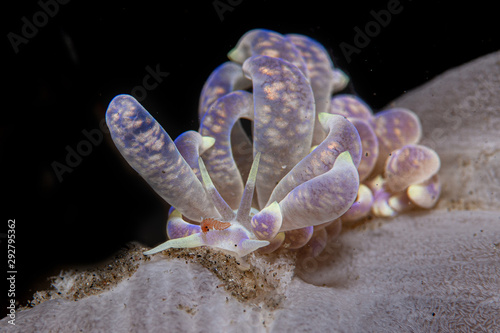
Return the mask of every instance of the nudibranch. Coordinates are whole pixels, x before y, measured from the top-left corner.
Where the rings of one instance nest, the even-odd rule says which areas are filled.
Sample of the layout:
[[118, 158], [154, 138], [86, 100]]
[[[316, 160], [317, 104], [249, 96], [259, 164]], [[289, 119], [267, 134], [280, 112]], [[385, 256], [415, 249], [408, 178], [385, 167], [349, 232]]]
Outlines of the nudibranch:
[[[230, 60], [220, 66], [210, 75], [201, 92], [199, 110], [200, 126], [198, 130], [185, 132], [173, 141], [156, 120], [131, 95], [118, 95], [111, 101], [105, 117], [114, 143], [125, 159], [171, 207], [167, 223], [168, 241], [144, 253], [149, 255], [171, 248], [188, 248], [206, 246], [226, 251], [240, 259], [252, 252], [270, 253], [280, 248], [297, 249], [307, 246], [311, 255], [316, 256], [324, 249], [328, 235], [340, 233], [341, 220], [356, 220], [369, 215], [392, 216], [415, 206], [431, 208], [437, 200], [440, 189], [438, 177], [439, 157], [431, 149], [418, 145], [421, 134], [420, 124], [415, 114], [405, 109], [386, 110], [375, 116], [368, 106], [357, 97], [349, 95], [332, 95], [346, 88], [348, 78], [341, 70], [336, 69], [324, 47], [312, 39], [301, 35], [283, 35], [263, 28], [247, 32], [228, 55]], [[242, 125], [241, 119], [252, 121], [251, 139]]]

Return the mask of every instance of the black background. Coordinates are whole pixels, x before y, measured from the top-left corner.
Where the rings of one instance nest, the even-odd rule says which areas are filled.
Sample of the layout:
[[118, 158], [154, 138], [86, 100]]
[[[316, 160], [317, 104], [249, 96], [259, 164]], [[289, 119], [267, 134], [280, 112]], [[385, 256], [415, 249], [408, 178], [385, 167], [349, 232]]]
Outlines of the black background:
[[[212, 1], [170, 2], [108, 1], [73, 1], [59, 6], [58, 12], [15, 52], [7, 36], [10, 32], [20, 35], [24, 17], [33, 23], [33, 15], [42, 9], [36, 1], [10, 2], [3, 9], [4, 94], [0, 132], [0, 154], [2, 173], [2, 194], [0, 232], [6, 233], [8, 219], [16, 219], [16, 299], [23, 305], [36, 289], [48, 286], [47, 277], [67, 268], [96, 263], [105, 259], [134, 239], [150, 247], [165, 240], [166, 211], [168, 207], [120, 157], [105, 133], [103, 141], [69, 173], [64, 173], [60, 183], [51, 165], [55, 161], [65, 164], [66, 145], [74, 149], [86, 138], [81, 131], [98, 129], [109, 101], [117, 94], [131, 92], [134, 87], [142, 85], [146, 66], [170, 73], [154, 90], [149, 91], [142, 103], [173, 138], [185, 131], [198, 128], [197, 103], [203, 83], [215, 67], [227, 60], [226, 54], [246, 31], [255, 28], [266, 28], [282, 33], [300, 33], [314, 38], [323, 44], [333, 57], [335, 64], [349, 74], [353, 83], [347, 91], [356, 93], [377, 110], [405, 92], [426, 82], [444, 71], [499, 49], [497, 9], [477, 1], [466, 6], [454, 1], [400, 1], [401, 11], [348, 62], [339, 48], [342, 42], [354, 45], [354, 27], [364, 29], [366, 24], [374, 20], [370, 12], [385, 9], [390, 1], [372, 1], [368, 4], [351, 1], [334, 2], [307, 1], [295, 4], [289, 1], [218, 1], [232, 6], [219, 17]], [[2, 238], [1, 271], [7, 271], [7, 251]], [[0, 292], [2, 300], [8, 294], [6, 285]]]

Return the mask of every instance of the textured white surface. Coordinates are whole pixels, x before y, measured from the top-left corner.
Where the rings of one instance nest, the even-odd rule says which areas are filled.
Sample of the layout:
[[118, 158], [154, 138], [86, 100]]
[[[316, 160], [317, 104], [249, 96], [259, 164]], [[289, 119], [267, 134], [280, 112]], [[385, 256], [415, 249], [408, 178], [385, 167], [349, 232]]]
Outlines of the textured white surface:
[[298, 261], [297, 276], [284, 289], [287, 297], [282, 308], [271, 313], [254, 305], [238, 302], [221, 288], [216, 288], [221, 282], [208, 270], [196, 264], [188, 264], [180, 260], [163, 260], [159, 257], [141, 265], [136, 273], [110, 291], [78, 301], [51, 300], [17, 314], [15, 327], [9, 326], [4, 318], [0, 323], [3, 332], [32, 332], [51, 331], [162, 332], [166, 331], [245, 332], [333, 331], [338, 332], [425, 332], [500, 331], [500, 135], [500, 53], [496, 52], [446, 73], [395, 101], [395, 105], [412, 109], [420, 116], [424, 130], [423, 143], [435, 149], [441, 157], [442, 165], [443, 197], [437, 209], [405, 215], [379, 224], [375, 219], [369, 228], [344, 232], [336, 242], [330, 243], [324, 254], [315, 260]]
[[460, 331], [469, 325], [477, 331], [489, 326], [491, 332], [500, 330], [500, 264], [500, 212], [436, 212], [405, 215], [374, 229], [363, 231], [355, 230], [344, 233], [316, 263], [308, 262], [298, 264], [298, 273], [305, 281], [296, 278], [288, 289], [290, 302], [286, 302], [286, 308], [275, 314], [276, 319], [273, 324], [279, 332], [282, 327], [296, 327], [300, 331], [326, 331], [330, 328], [344, 332], [407, 332]]
[[262, 326], [262, 312], [252, 310], [252, 306], [243, 306], [222, 289], [217, 287], [221, 282], [208, 270], [197, 264], [187, 264], [183, 259], [161, 260], [161, 257], [142, 265], [134, 275], [121, 283], [109, 292], [86, 298], [76, 302], [65, 300], [50, 300], [30, 310], [17, 314], [15, 331], [30, 332], [45, 332], [49, 331], [76, 332], [80, 330], [87, 332], [95, 331], [106, 332], [163, 332], [167, 329], [172, 332], [202, 332], [238, 331], [234, 320], [243, 320], [248, 324], [254, 322]]

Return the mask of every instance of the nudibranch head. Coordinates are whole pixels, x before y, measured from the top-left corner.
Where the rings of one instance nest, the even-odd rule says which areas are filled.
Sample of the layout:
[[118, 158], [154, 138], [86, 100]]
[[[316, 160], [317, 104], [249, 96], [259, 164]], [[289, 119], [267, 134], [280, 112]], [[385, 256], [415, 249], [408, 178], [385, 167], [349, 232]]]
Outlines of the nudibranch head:
[[[356, 221], [369, 215], [391, 216], [415, 206], [430, 208], [436, 203], [440, 190], [438, 176], [439, 158], [435, 152], [418, 144], [421, 134], [421, 126], [417, 116], [408, 109], [390, 109], [374, 115], [370, 107], [356, 96], [333, 94], [345, 88], [349, 78], [335, 67], [324, 47], [310, 38], [300, 35], [284, 35], [264, 29], [256, 29], [245, 34], [229, 54], [230, 60], [217, 68], [210, 76], [202, 89], [199, 108], [200, 128], [196, 131], [188, 131], [173, 141], [160, 125], [131, 95], [119, 95], [110, 102], [105, 118], [115, 145], [127, 161], [172, 208], [167, 221], [168, 241], [144, 253], [151, 254], [171, 248], [188, 248], [206, 246], [222, 250], [241, 258], [252, 252], [269, 253], [281, 248], [296, 249], [306, 246], [310, 255], [317, 256], [326, 245], [327, 236], [336, 236], [340, 231], [341, 221]], [[241, 119], [252, 121], [252, 137], [248, 136], [241, 123]]]
[[250, 172], [239, 208], [235, 211], [225, 202], [214, 185], [201, 158], [199, 158], [199, 167], [207, 195], [208, 194], [222, 221], [214, 218], [208, 217], [203, 218], [201, 225], [194, 225], [183, 220], [182, 215], [179, 211], [175, 210], [170, 214], [167, 224], [168, 234], [170, 239], [164, 243], [150, 250], [145, 252], [145, 254], [153, 254], [171, 248], [189, 248], [203, 246], [208, 246], [229, 252], [239, 258], [270, 244], [269, 241], [257, 239], [250, 226], [250, 221], [253, 213], [251, 206], [255, 184], [256, 176], [261, 153], [257, 153]]

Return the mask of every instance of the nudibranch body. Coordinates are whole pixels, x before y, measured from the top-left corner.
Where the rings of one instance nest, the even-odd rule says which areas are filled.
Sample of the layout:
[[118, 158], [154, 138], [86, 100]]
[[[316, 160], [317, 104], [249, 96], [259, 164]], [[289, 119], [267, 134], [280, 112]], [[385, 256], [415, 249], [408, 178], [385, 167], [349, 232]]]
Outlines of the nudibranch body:
[[[144, 253], [151, 254], [170, 248], [185, 248], [207, 246], [220, 249], [241, 258], [254, 251], [269, 253], [279, 248], [296, 249], [307, 246], [314, 257], [323, 250], [328, 233], [338, 234], [341, 220], [354, 220], [362, 218], [370, 212], [376, 215], [395, 215], [390, 212], [402, 212], [414, 204], [426, 208], [432, 207], [439, 196], [439, 183], [436, 175], [440, 161], [434, 151], [417, 144], [421, 134], [419, 119], [409, 110], [393, 109], [374, 116], [369, 107], [356, 97], [348, 95], [331, 96], [345, 87], [349, 79], [343, 72], [335, 68], [326, 50], [316, 41], [302, 35], [282, 35], [268, 30], [256, 29], [245, 34], [229, 54], [230, 61], [219, 66], [209, 77], [202, 90], [199, 109], [200, 127], [198, 131], [188, 131], [173, 141], [158, 123], [131, 95], [119, 95], [112, 100], [107, 110], [106, 119], [114, 143], [128, 162], [172, 208], [167, 223], [168, 241]], [[252, 139], [243, 128], [240, 118], [252, 121]]]

